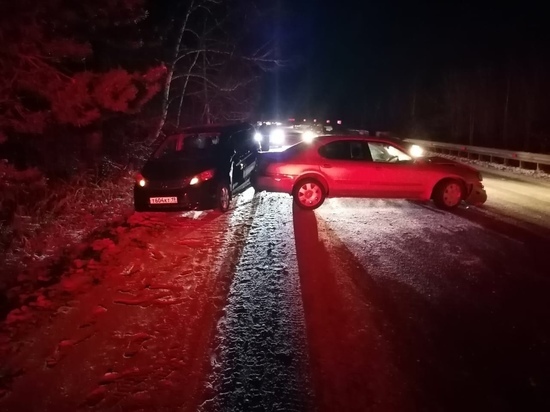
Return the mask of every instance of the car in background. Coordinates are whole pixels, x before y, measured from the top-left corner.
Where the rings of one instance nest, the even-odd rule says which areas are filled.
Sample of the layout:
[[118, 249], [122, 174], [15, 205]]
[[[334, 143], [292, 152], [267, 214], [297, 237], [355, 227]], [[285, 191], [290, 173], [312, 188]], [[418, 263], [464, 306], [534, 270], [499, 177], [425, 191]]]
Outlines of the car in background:
[[262, 125], [257, 131], [255, 135], [256, 140], [260, 143], [263, 152], [268, 150], [286, 148], [302, 141], [306, 141], [308, 142], [314, 139], [317, 135], [317, 133], [309, 129], [298, 129], [291, 127], [286, 127], [275, 125], [270, 125], [268, 126]]
[[326, 197], [397, 198], [416, 200], [432, 200], [440, 209], [454, 209], [463, 201], [478, 205], [484, 203], [488, 199], [482, 183], [482, 176], [477, 170], [469, 166], [443, 158], [435, 157], [415, 157], [394, 139], [379, 137], [368, 137], [360, 135], [346, 135], [344, 136], [321, 136], [308, 143], [302, 142], [290, 147], [284, 151], [276, 153], [262, 153], [259, 158], [252, 182], [254, 188], [258, 191], [282, 192], [292, 195], [296, 204], [303, 209], [315, 209], [322, 205]]
[[255, 128], [251, 124], [241, 123], [229, 125], [212, 125], [189, 127], [167, 137], [154, 152], [136, 177], [134, 188], [134, 205], [136, 211], [157, 211], [208, 208], [217, 208], [223, 212], [228, 211], [232, 194], [250, 185], [251, 174], [255, 167], [259, 146], [254, 138]]

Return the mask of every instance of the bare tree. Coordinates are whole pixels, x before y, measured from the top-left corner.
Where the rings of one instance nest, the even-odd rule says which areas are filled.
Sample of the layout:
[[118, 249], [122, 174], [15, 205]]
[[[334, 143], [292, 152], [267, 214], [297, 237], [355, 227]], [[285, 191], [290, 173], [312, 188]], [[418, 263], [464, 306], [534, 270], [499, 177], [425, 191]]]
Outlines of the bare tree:
[[167, 63], [168, 71], [163, 90], [160, 118], [150, 140], [152, 142], [157, 140], [166, 124], [173, 118], [172, 124], [177, 127], [188, 121], [208, 123], [223, 121], [243, 120], [249, 116], [257, 100], [258, 82], [264, 72], [282, 66], [283, 62], [273, 57], [273, 43], [256, 39], [247, 27], [252, 27], [252, 23], [244, 24], [241, 19], [252, 19], [258, 11], [248, 3], [241, 1], [219, 0], [191, 0], [181, 14], [176, 37], [171, 50], [170, 59]]

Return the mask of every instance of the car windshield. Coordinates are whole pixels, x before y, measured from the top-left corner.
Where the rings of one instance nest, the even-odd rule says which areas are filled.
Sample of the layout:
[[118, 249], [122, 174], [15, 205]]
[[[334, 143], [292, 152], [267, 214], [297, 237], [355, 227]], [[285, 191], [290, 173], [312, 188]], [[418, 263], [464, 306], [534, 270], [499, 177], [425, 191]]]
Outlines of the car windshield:
[[158, 159], [164, 159], [188, 157], [206, 157], [210, 156], [218, 150], [220, 146], [220, 133], [195, 133], [193, 134], [180, 134], [168, 137], [159, 147], [154, 153], [153, 158]]

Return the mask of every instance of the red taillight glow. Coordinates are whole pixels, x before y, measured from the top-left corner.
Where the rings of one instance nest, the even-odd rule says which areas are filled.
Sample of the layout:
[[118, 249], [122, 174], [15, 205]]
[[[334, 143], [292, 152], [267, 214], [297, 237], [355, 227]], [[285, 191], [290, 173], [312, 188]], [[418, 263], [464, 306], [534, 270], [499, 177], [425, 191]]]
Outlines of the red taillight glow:
[[201, 182], [209, 180], [213, 178], [214, 176], [215, 171], [214, 169], [210, 169], [201, 173], [198, 175], [191, 178], [189, 184], [191, 185], [195, 185]]
[[214, 177], [214, 169], [209, 169], [211, 170], [208, 170], [199, 174], [199, 176], [198, 176], [201, 181], [205, 181], [210, 179]]
[[135, 176], [135, 180], [136, 184], [140, 186], [140, 187], [144, 187], [146, 185], [146, 181], [141, 173], [139, 173]]

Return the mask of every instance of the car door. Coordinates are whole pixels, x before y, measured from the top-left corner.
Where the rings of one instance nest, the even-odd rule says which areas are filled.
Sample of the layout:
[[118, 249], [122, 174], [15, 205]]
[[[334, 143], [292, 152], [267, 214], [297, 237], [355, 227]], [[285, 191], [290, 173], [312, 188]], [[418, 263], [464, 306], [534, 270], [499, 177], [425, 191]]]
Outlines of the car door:
[[254, 128], [249, 130], [243, 131], [243, 142], [242, 142], [245, 154], [243, 161], [243, 181], [249, 181], [250, 177], [256, 166], [257, 156], [260, 149], [258, 142], [254, 138]]
[[231, 139], [234, 152], [233, 161], [233, 169], [232, 178], [233, 188], [237, 187], [248, 181], [253, 170], [254, 170], [257, 152], [257, 150], [253, 150], [258, 146], [254, 143], [252, 131], [243, 130], [234, 134]]
[[378, 197], [395, 198], [420, 198], [425, 191], [426, 185], [426, 177], [424, 168], [415, 163], [411, 157], [395, 146], [386, 142], [376, 142], [370, 141], [368, 144], [371, 154], [373, 160], [374, 170], [371, 183], [373, 191], [378, 192]]
[[367, 142], [363, 140], [352, 140], [350, 143], [350, 148], [353, 172], [350, 176], [350, 188], [351, 196], [358, 197], [380, 197], [381, 194], [377, 187], [373, 184], [377, 178], [376, 176], [379, 172], [377, 165], [373, 163], [369, 147]]
[[319, 147], [318, 152], [320, 156], [319, 169], [328, 180], [331, 196], [367, 196], [370, 188], [370, 181], [368, 177], [372, 166], [372, 162], [370, 162], [370, 153], [367, 147], [359, 140], [347, 139], [333, 141]]

